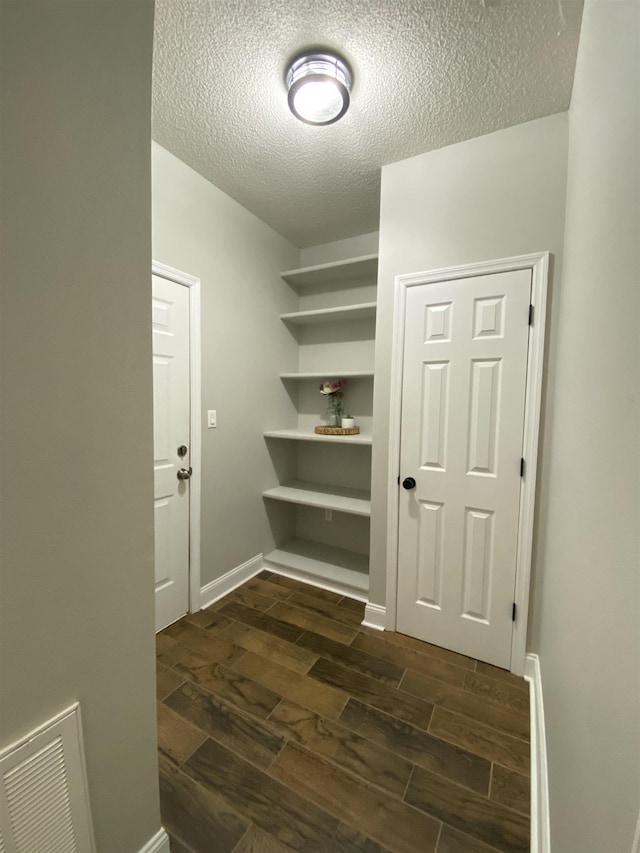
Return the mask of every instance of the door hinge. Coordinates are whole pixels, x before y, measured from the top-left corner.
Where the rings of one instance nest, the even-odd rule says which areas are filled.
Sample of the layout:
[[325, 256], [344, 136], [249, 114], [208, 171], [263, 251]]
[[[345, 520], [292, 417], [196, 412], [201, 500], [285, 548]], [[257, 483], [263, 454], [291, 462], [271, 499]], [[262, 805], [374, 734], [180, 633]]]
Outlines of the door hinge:
[[525, 468], [525, 462], [524, 458], [521, 458], [520, 463], [520, 476], [524, 478]]
[[516, 619], [516, 613], [517, 611], [516, 604], [514, 601], [512, 608], [512, 621], [515, 621]]
[[534, 309], [533, 303], [529, 305], [528, 325], [531, 326], [533, 325]]
[[398, 486], [400, 483], [400, 477], [398, 474], [397, 480]]

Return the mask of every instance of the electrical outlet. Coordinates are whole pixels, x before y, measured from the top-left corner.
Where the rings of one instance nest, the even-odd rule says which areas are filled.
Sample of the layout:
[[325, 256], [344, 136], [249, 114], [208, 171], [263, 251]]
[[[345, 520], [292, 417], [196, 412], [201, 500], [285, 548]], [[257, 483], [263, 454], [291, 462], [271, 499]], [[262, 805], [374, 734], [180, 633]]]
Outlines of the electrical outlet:
[[325, 509], [325, 513], [324, 517], [325, 521], [330, 522], [332, 521], [332, 510], [330, 509]]

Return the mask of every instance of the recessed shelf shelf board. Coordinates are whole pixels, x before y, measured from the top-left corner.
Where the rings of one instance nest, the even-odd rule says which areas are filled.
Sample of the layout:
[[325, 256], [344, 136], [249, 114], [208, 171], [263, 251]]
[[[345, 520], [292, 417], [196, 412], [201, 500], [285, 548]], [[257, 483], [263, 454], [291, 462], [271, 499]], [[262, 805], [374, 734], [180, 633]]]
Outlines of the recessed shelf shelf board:
[[293, 440], [314, 441], [363, 445], [372, 445], [372, 436], [368, 433], [361, 433], [357, 435], [320, 435], [308, 430], [304, 430], [296, 428], [286, 429], [265, 431], [263, 435], [268, 438], [276, 438]]
[[377, 275], [378, 261], [378, 255], [374, 254], [351, 259], [307, 267], [283, 272], [281, 276], [286, 282], [298, 288], [310, 287], [318, 285], [348, 280], [370, 278]]
[[362, 600], [367, 600], [369, 585], [369, 561], [368, 556], [339, 548], [296, 538], [287, 542], [264, 556], [265, 568], [312, 583], [316, 581], [319, 586]]
[[316, 372], [284, 373], [279, 374], [281, 379], [294, 380], [328, 380], [332, 378], [371, 378], [375, 375], [373, 371], [325, 371], [320, 373]]
[[263, 492], [263, 496], [268, 498], [296, 504], [332, 510], [360, 516], [370, 516], [371, 510], [370, 494], [365, 491], [300, 481], [294, 481], [288, 484], [278, 486]]
[[279, 316], [282, 321], [298, 325], [305, 325], [353, 320], [374, 319], [376, 314], [376, 302], [369, 302], [341, 307], [321, 309], [288, 313]]

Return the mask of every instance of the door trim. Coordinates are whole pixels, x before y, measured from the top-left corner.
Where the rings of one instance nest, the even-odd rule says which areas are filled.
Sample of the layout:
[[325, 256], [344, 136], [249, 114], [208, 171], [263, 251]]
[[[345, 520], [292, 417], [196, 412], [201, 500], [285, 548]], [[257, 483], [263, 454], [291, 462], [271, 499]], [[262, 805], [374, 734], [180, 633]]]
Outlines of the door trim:
[[391, 389], [389, 431], [387, 541], [387, 575], [386, 588], [387, 630], [395, 630], [397, 622], [397, 594], [399, 515], [399, 495], [397, 481], [400, 471], [400, 436], [406, 295], [409, 287], [525, 269], [532, 270], [532, 286], [531, 303], [534, 307], [533, 323], [529, 328], [523, 442], [523, 457], [527, 462], [520, 486], [520, 507], [518, 523], [518, 544], [516, 560], [516, 582], [514, 598], [518, 614], [514, 624], [511, 651], [511, 672], [523, 676], [525, 662], [537, 468], [545, 338], [549, 253], [544, 252], [411, 274], [395, 276], [391, 368]]
[[152, 261], [152, 274], [189, 288], [190, 375], [190, 461], [193, 471], [189, 493], [189, 612], [196, 612], [201, 609], [200, 598], [200, 565], [201, 473], [201, 291], [200, 279], [159, 262]]

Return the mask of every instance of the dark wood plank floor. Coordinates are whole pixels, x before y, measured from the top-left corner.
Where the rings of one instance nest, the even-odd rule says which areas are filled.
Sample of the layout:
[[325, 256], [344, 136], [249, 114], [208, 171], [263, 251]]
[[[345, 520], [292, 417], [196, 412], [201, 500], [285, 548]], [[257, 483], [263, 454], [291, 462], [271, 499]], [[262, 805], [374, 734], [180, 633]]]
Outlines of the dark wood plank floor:
[[208, 609], [186, 617], [157, 635], [158, 736], [162, 820], [171, 837], [172, 853], [335, 853], [362, 851], [366, 853], [483, 853], [529, 850], [529, 700], [526, 682], [504, 671], [396, 633], [378, 632], [362, 627], [364, 604], [265, 572]]

